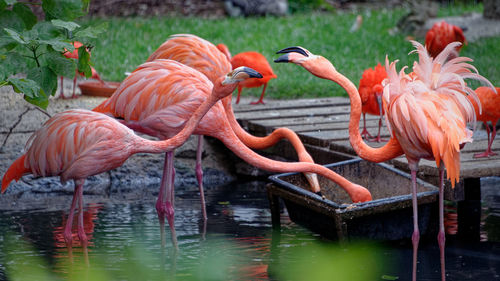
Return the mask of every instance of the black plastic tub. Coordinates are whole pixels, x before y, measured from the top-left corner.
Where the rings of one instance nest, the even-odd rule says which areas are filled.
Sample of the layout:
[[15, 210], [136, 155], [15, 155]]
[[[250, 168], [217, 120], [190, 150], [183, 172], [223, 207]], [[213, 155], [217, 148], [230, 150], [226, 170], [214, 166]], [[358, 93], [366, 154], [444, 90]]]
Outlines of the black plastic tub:
[[[319, 177], [320, 184], [324, 198], [311, 192], [304, 176], [300, 173], [287, 173], [274, 175], [269, 178], [272, 183], [267, 186], [274, 227], [279, 227], [280, 221], [280, 208], [279, 197], [283, 200], [291, 220], [312, 230], [327, 238], [336, 240], [365, 239], [390, 240], [397, 240], [411, 237], [413, 230], [413, 222], [411, 192], [411, 175], [382, 163], [372, 163], [358, 158], [330, 164], [325, 166], [351, 181], [367, 188], [372, 194], [373, 201], [361, 203], [352, 203], [347, 193], [339, 186], [325, 178]], [[418, 193], [419, 229], [421, 234], [437, 233], [438, 211], [438, 187], [418, 179]]]

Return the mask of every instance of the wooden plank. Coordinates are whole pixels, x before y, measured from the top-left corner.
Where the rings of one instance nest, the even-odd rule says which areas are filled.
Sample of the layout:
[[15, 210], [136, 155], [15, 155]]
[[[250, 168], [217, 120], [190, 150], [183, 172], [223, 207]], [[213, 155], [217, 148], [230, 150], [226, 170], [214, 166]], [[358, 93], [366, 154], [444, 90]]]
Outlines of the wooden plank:
[[265, 105], [260, 104], [256, 105], [244, 104], [233, 104], [233, 109], [236, 114], [245, 112], [254, 111], [297, 108], [303, 108], [326, 107], [336, 106], [340, 105], [345, 106], [349, 106], [350, 102], [349, 98], [343, 97], [333, 97], [329, 98], [304, 99], [290, 100], [276, 100], [268, 101]]
[[[294, 117], [286, 118], [288, 117], [274, 119], [254, 120], [247, 120], [248, 123], [253, 123], [258, 124], [262, 126], [275, 127], [287, 127], [295, 125], [300, 125], [337, 123], [344, 123], [347, 129], [350, 117], [347, 113], [342, 115], [332, 115], [310, 116], [306, 116]], [[371, 115], [367, 117], [366, 125], [370, 124], [373, 126], [378, 126], [378, 116], [373, 116]], [[362, 126], [363, 122], [361, 119], [360, 126]], [[385, 121], [382, 122], [385, 124]]]
[[277, 109], [257, 111], [240, 112], [235, 114], [237, 119], [255, 120], [274, 119], [280, 118], [301, 117], [325, 116], [336, 115], [349, 114], [350, 110], [350, 106], [332, 106], [327, 107], [318, 107], [313, 109], [309, 108], [301, 108], [281, 109]]

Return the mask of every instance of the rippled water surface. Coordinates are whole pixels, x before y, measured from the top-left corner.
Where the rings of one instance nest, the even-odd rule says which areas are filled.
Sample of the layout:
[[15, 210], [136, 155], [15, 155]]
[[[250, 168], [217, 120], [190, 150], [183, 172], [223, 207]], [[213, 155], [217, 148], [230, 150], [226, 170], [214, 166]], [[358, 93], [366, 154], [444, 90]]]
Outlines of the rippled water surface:
[[[172, 246], [169, 228], [166, 226], [166, 245], [162, 248], [154, 195], [139, 201], [108, 200], [86, 204], [84, 219], [89, 240], [88, 264], [93, 271], [85, 273], [89, 280], [128, 280], [151, 279], [177, 280], [301, 280], [300, 275], [286, 274], [308, 268], [314, 272], [306, 276], [320, 276], [322, 270], [341, 279], [332, 278], [326, 280], [346, 280], [338, 276], [356, 276], [357, 272], [367, 271], [371, 276], [367, 280], [409, 280], [411, 273], [411, 240], [392, 243], [354, 243], [341, 246], [334, 242], [327, 241], [289, 221], [285, 211], [282, 216], [282, 228], [280, 233], [273, 233], [264, 182], [252, 182], [235, 183], [206, 190], [208, 218], [205, 232], [201, 216], [198, 196], [196, 190], [180, 193], [175, 202], [176, 218], [175, 222], [179, 246], [178, 252]], [[71, 264], [62, 233], [67, 214], [67, 209], [48, 211], [49, 206], [35, 210], [19, 211], [1, 211], [0, 216], [0, 279], [6, 279], [10, 269], [19, 269], [23, 274], [35, 269], [35, 276], [40, 276], [39, 270], [46, 270], [50, 274], [64, 279], [83, 270], [76, 265], [86, 264], [78, 238], [75, 233]], [[457, 242], [453, 237], [448, 237], [446, 252], [447, 280], [500, 280], [500, 248], [498, 240], [500, 226], [498, 210], [494, 208], [485, 218], [483, 240], [491, 240], [478, 243]], [[419, 280], [439, 280], [439, 253], [435, 238], [422, 241], [419, 253]], [[47, 265], [33, 268], [29, 263], [32, 257], [39, 258]], [[28, 241], [29, 249], [13, 241]], [[498, 206], [499, 198], [493, 197], [493, 207]]]

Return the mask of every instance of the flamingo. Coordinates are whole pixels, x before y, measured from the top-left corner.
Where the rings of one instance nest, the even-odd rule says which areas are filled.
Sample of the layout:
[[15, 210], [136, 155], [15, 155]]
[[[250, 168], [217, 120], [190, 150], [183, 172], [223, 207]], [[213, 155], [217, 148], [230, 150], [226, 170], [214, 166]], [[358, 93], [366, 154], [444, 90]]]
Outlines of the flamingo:
[[232, 57], [231, 56], [227, 47], [223, 44], [218, 44], [217, 48], [227, 56], [230, 59], [232, 67], [236, 68], [240, 66], [248, 66], [258, 71], [263, 75], [263, 79], [251, 79], [239, 84], [237, 97], [235, 103], [238, 104], [240, 99], [241, 92], [243, 88], [254, 88], [264, 86], [259, 100], [255, 102], [251, 102], [251, 104], [264, 104], [263, 98], [269, 81], [271, 79], [277, 78], [277, 75], [274, 73], [265, 56], [260, 53], [254, 51], [250, 51], [239, 53]]
[[[477, 118], [477, 120], [483, 122], [487, 132], [488, 138], [488, 144], [487, 148], [485, 152], [481, 153], [474, 154], [474, 158], [479, 158], [493, 156], [498, 155], [490, 149], [491, 147], [496, 135], [496, 125], [500, 117], [500, 96], [498, 93], [500, 90], [499, 86], [495, 88], [497, 93], [489, 87], [480, 87], [475, 90], [475, 92], [480, 102], [482, 111], [481, 111], [476, 101], [470, 96], [468, 97], [474, 107]], [[493, 128], [491, 133], [488, 123], [488, 121], [491, 122]]]
[[[364, 71], [360, 80], [359, 87], [359, 92], [362, 102], [363, 124], [363, 130], [360, 134], [371, 141], [379, 142], [384, 141], [380, 136], [383, 116], [384, 115], [384, 111], [382, 107], [382, 96], [383, 90], [382, 81], [388, 76], [385, 69], [379, 62], [373, 69], [369, 68]], [[378, 135], [374, 138], [370, 135], [366, 128], [366, 113], [380, 116], [378, 127]]]
[[[149, 62], [159, 58], [175, 60], [194, 68], [202, 73], [212, 82], [219, 76], [230, 71], [232, 68], [230, 61], [231, 56], [226, 46], [221, 47], [217, 47], [208, 41], [195, 35], [187, 34], [177, 34], [169, 37], [148, 59]], [[278, 128], [269, 135], [265, 137], [257, 137], [250, 134], [242, 128], [236, 119], [232, 108], [231, 99], [231, 94], [222, 100], [225, 110], [221, 115], [226, 115], [232, 129], [240, 140], [248, 147], [256, 149], [264, 149], [272, 146], [282, 139], [288, 139], [297, 152], [299, 161], [314, 163], [312, 158], [305, 148], [297, 134], [288, 128]], [[198, 182], [203, 219], [207, 219], [203, 188], [203, 173], [201, 165], [201, 160], [203, 139], [203, 135], [199, 135], [195, 170]], [[165, 163], [165, 167], [171, 167], [171, 171], [168, 173], [171, 178], [162, 182], [166, 184], [173, 184], [174, 166], [168, 163], [173, 160], [173, 151], [166, 154]], [[320, 189], [318, 180], [315, 174], [306, 173], [305, 175], [310, 185], [313, 192], [319, 193]], [[95, 110], [102, 110], [99, 105]], [[163, 170], [164, 175], [167, 175], [167, 171]], [[155, 132], [150, 133], [155, 137]]]
[[[74, 194], [66, 226], [63, 235], [70, 250], [72, 243], [71, 228], [77, 201], [79, 205], [80, 212], [78, 222], [78, 236], [83, 246], [88, 245], [83, 224], [83, 185], [86, 178], [121, 166], [130, 156], [136, 153], [160, 153], [169, 151], [183, 144], [195, 129], [197, 124], [208, 110], [220, 99], [234, 91], [237, 83], [247, 79], [262, 76], [250, 68], [241, 67], [228, 74], [219, 78], [213, 87], [208, 88], [205, 84], [210, 84], [203, 75], [186, 66], [174, 61], [161, 60], [157, 63], [165, 65], [162, 71], [151, 71], [147, 65], [143, 65], [127, 78], [125, 85], [129, 87], [128, 91], [138, 87], [143, 88], [145, 79], [155, 86], [147, 88], [154, 91], [158, 89], [171, 93], [171, 99], [197, 91], [206, 91], [205, 99], [195, 104], [195, 109], [188, 120], [183, 120], [183, 129], [176, 135], [166, 141], [151, 141], [135, 135], [133, 131], [113, 118], [101, 113], [80, 109], [69, 110], [55, 115], [30, 137], [26, 145], [26, 153], [17, 159], [7, 170], [2, 180], [2, 194], [12, 180], [18, 180], [22, 175], [30, 173], [36, 176], [59, 176], [62, 183], [73, 180], [75, 184]], [[182, 104], [171, 104], [174, 107], [190, 106], [189, 100], [181, 100]], [[164, 193], [159, 195], [164, 200], [168, 200], [170, 194]], [[171, 123], [176, 127], [179, 123]]]
[[[78, 53], [78, 49], [84, 45], [80, 42], [76, 41], [73, 42], [74, 50], [71, 52], [65, 49], [66, 50], [63, 54], [66, 58], [78, 60], [79, 56]], [[106, 83], [102, 80], [100, 76], [95, 69], [91, 66], [91, 78], [97, 80], [103, 84], [106, 85]], [[76, 70], [76, 74], [73, 80], [73, 93], [71, 97], [71, 98], [75, 98], [76, 97], [75, 93], [75, 89], [77, 77], [77, 75], [84, 77], [83, 73]], [[64, 89], [63, 84], [63, 78], [61, 75], [60, 79], [61, 83], [60, 98], [65, 98], [63, 90]]]
[[[199, 73], [204, 79], [203, 90], [192, 91], [182, 97], [183, 101], [176, 101], [170, 92], [164, 90], [148, 79], [149, 75], [139, 81], [131, 80], [130, 77], [124, 80], [114, 94], [95, 109], [111, 116], [122, 118], [125, 125], [133, 129], [162, 139], [166, 139], [177, 133], [191, 114], [207, 96], [211, 89], [211, 82], [204, 76], [194, 69], [190, 68], [192, 72]], [[367, 189], [359, 185], [350, 182], [328, 169], [318, 168], [322, 166], [306, 162], [293, 163], [270, 160], [254, 152], [243, 143], [232, 128], [224, 107], [221, 103], [216, 103], [200, 122], [194, 131], [194, 134], [211, 136], [218, 139], [239, 157], [251, 165], [272, 172], [289, 172], [293, 171], [314, 173], [319, 172], [344, 188], [349, 195], [353, 202], [363, 202], [371, 199], [371, 195]], [[161, 201], [159, 196], [156, 207], [159, 215], [160, 225], [163, 229], [165, 215], [172, 231], [174, 231], [174, 216], [171, 197], [166, 201]], [[164, 172], [160, 189], [160, 194], [169, 194], [173, 193], [172, 175], [168, 174], [172, 167], [164, 167]], [[142, 67], [148, 67], [149, 72], [163, 71], [164, 67], [162, 60], [156, 60], [146, 63]], [[167, 158], [167, 164], [172, 162]]]
[[[403, 70], [397, 74], [394, 61], [390, 66], [386, 57], [386, 70], [389, 75], [384, 87], [383, 101], [387, 123], [391, 132], [391, 138], [386, 146], [393, 146], [396, 152], [386, 157], [394, 157], [402, 151], [408, 160], [411, 172], [414, 231], [412, 235], [413, 252], [413, 267], [412, 278], [416, 281], [416, 266], [419, 237], [418, 223], [416, 174], [418, 169], [418, 162], [422, 158], [435, 160], [440, 172], [439, 198], [440, 224], [438, 242], [440, 247], [441, 277], [445, 281], [444, 258], [443, 191], [444, 165], [448, 171], [447, 175], [453, 187], [459, 178], [460, 166], [460, 147], [463, 143], [471, 141], [472, 132], [466, 128], [466, 123], [475, 119], [473, 108], [464, 95], [476, 95], [465, 83], [463, 78], [473, 78], [489, 83], [486, 79], [475, 72], [475, 68], [466, 62], [472, 61], [465, 57], [458, 57], [447, 62], [444, 62], [460, 43], [456, 42], [450, 44], [433, 60], [420, 43], [412, 41], [419, 56], [419, 62], [414, 63], [412, 75], [406, 75]], [[277, 52], [286, 54], [278, 58], [275, 62], [290, 62], [301, 65], [314, 75], [338, 83], [348, 92], [351, 102], [351, 116], [349, 128], [351, 145], [359, 156], [371, 162], [374, 157], [363, 148], [364, 144], [359, 133], [360, 99], [355, 86], [344, 76], [336, 71], [331, 62], [321, 56], [315, 55], [301, 47], [290, 47]]]
[[[430, 56], [435, 57], [439, 55], [445, 48], [448, 44], [457, 41], [463, 44], [467, 44], [467, 42], [462, 29], [460, 27], [450, 24], [443, 20], [444, 21], [437, 22], [430, 28], [426, 34], [425, 40], [425, 44]], [[454, 51], [450, 53], [451, 58], [457, 57], [462, 45], [458, 45]]]

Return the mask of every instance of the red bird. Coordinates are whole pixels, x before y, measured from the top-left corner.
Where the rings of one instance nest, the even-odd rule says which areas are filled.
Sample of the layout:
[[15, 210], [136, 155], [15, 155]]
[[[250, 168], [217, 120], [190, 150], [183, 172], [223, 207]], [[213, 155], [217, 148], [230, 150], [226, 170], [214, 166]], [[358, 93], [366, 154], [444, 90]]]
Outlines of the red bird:
[[[84, 45], [80, 42], [74, 40], [73, 45], [76, 48], [71, 52], [70, 52], [65, 49], [67, 51], [62, 54], [67, 58], [74, 59], [78, 60], [79, 56], [78, 55], [78, 49]], [[99, 81], [103, 84], [106, 84], [105, 83], [101, 78], [95, 69], [91, 66], [91, 69], [92, 73], [91, 78]], [[64, 89], [63, 84], [63, 78], [62, 75], [60, 79], [61, 81], [60, 98], [65, 98], [63, 90]], [[76, 97], [75, 92], [75, 88], [77, 77], [77, 75], [75, 75], [74, 79], [73, 80], [73, 93], [71, 97], [71, 98], [75, 98]], [[75, 73], [79, 75], [84, 77], [84, 73], [80, 72], [77, 69]]]
[[238, 85], [238, 93], [237, 98], [235, 103], [238, 104], [240, 99], [240, 95], [243, 88], [252, 88], [259, 87], [263, 85], [263, 89], [260, 97], [257, 102], [251, 102], [251, 104], [264, 104], [263, 99], [267, 85], [267, 84], [270, 79], [277, 78], [267, 60], [263, 55], [257, 52], [252, 51], [244, 52], [238, 54], [231, 58], [231, 55], [227, 47], [223, 44], [218, 44], [217, 48], [226, 55], [231, 62], [232, 68], [234, 69], [241, 66], [247, 66], [254, 69], [263, 75], [263, 78], [259, 79], [249, 79], [243, 82]]
[[[474, 107], [476, 114], [477, 120], [483, 122], [485, 126], [487, 132], [488, 138], [488, 146], [485, 152], [481, 153], [474, 154], [474, 158], [479, 158], [493, 156], [499, 154], [492, 151], [491, 148], [494, 139], [496, 135], [496, 125], [500, 117], [500, 95], [498, 94], [500, 91], [500, 87], [495, 87], [497, 93], [494, 92], [492, 88], [488, 87], [478, 87], [475, 91], [481, 105], [481, 113], [477, 103], [470, 94], [468, 97]], [[491, 132], [487, 121], [490, 121], [493, 128]], [[490, 132], [492, 134], [490, 139]]]
[[[362, 103], [363, 123], [363, 130], [360, 134], [371, 141], [381, 142], [386, 140], [381, 139], [380, 134], [384, 112], [382, 105], [382, 99], [383, 89], [382, 82], [387, 76], [385, 68], [380, 63], [374, 68], [369, 68], [364, 71], [360, 80], [359, 91]], [[373, 138], [366, 129], [366, 113], [373, 115], [380, 115], [378, 133], [377, 137]]]
[[[459, 27], [448, 23], [444, 21], [442, 21], [434, 24], [429, 30], [426, 35], [425, 42], [426, 49], [427, 49], [430, 56], [435, 57], [450, 43], [457, 41], [463, 44], [467, 44], [467, 42], [462, 29]], [[456, 47], [455, 52], [451, 53], [450, 57], [452, 58], [457, 57], [462, 45]]]

